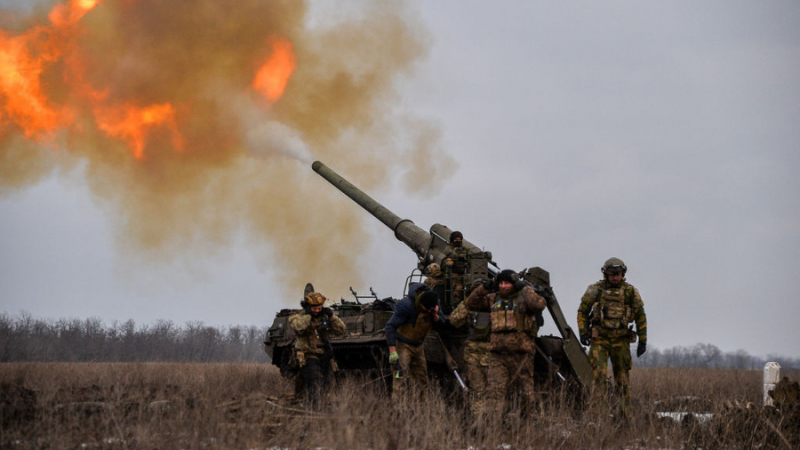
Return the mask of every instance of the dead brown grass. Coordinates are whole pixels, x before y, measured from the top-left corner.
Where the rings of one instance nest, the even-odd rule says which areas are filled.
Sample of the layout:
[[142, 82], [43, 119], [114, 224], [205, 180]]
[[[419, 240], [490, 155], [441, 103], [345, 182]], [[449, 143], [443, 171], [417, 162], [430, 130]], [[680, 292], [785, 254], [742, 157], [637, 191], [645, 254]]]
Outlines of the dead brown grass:
[[[292, 387], [272, 366], [263, 364], [89, 363], [17, 363], [0, 365], [0, 389], [3, 448], [36, 449], [108, 448], [209, 449], [311, 448], [356, 449], [498, 448], [502, 443], [514, 448], [578, 449], [599, 448], [651, 449], [670, 448], [785, 448], [793, 437], [779, 436], [781, 417], [773, 415], [770, 419], [778, 431], [771, 430], [760, 407], [750, 410], [729, 407], [734, 405], [761, 404], [761, 371], [659, 368], [634, 368], [631, 379], [635, 412], [631, 423], [620, 423], [610, 418], [593, 416], [571, 405], [571, 396], [565, 392], [549, 392], [525, 417], [515, 412], [475, 423], [453, 399], [445, 398], [433, 388], [424, 401], [414, 400], [392, 403], [375, 385], [357, 380], [344, 380], [333, 391], [326, 407], [321, 412], [309, 412], [285, 399]], [[656, 418], [657, 401], [677, 407], [687, 395], [701, 398], [685, 408], [703, 409], [716, 414], [714, 421], [704, 424], [693, 422], [678, 424]], [[796, 380], [799, 374], [786, 372]]]

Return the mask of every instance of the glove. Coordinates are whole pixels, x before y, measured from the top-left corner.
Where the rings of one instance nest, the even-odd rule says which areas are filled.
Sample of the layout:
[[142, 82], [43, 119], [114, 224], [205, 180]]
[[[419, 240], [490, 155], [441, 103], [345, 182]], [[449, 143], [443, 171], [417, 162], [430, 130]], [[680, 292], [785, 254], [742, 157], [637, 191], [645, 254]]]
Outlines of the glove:
[[514, 289], [518, 291], [522, 290], [527, 284], [522, 278], [518, 279], [514, 282]]
[[394, 365], [398, 363], [399, 359], [399, 356], [397, 352], [396, 351], [389, 354], [389, 363], [390, 365]]
[[587, 334], [584, 334], [580, 335], [580, 343], [585, 346], [589, 346], [590, 344], [590, 336]]
[[489, 292], [493, 292], [495, 289], [495, 285], [494, 281], [490, 280], [482, 280], [482, 284], [485, 290]]
[[327, 307], [324, 307], [322, 310], [322, 314], [328, 317], [329, 318], [333, 316], [333, 312], [331, 308]]
[[636, 355], [637, 353], [637, 357], [641, 357], [646, 351], [646, 342], [640, 341], [639, 342], [637, 348]]

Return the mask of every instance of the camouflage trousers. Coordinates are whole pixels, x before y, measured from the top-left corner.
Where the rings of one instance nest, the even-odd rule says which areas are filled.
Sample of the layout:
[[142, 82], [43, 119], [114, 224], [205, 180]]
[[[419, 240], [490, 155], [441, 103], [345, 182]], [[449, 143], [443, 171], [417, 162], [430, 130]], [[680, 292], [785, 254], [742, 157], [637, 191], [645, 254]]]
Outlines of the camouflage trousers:
[[331, 357], [328, 355], [308, 355], [305, 359], [305, 363], [299, 370], [299, 375], [295, 380], [295, 391], [297, 398], [305, 398], [305, 400], [312, 409], [319, 409], [322, 403], [323, 397], [323, 393], [331, 382], [332, 375], [330, 371]]
[[468, 385], [469, 383], [469, 402], [470, 410], [475, 418], [477, 418], [486, 413], [486, 401], [491, 353], [489, 349], [489, 342], [469, 341], [468, 339], [465, 344], [463, 353]]
[[453, 308], [464, 300], [465, 288], [463, 279], [463, 275], [459, 275], [453, 274], [450, 280], [450, 287], [452, 294], [452, 302]]
[[399, 396], [406, 395], [414, 388], [423, 396], [427, 386], [427, 364], [424, 351], [424, 345], [419, 345], [415, 346], [397, 340], [396, 349], [399, 357], [398, 362], [394, 370], [393, 385], [392, 383], [393, 395]]
[[[486, 410], [491, 414], [501, 414], [504, 407], [506, 398], [509, 393], [518, 393], [527, 405], [532, 405], [536, 399], [533, 386], [534, 362], [534, 353], [524, 353], [520, 352], [510, 353], [504, 353], [492, 352], [490, 357], [487, 376], [488, 380], [486, 400]], [[513, 386], [518, 392], [509, 391]]]
[[593, 382], [591, 399], [593, 410], [599, 413], [607, 412], [608, 405], [607, 387], [608, 371], [608, 360], [611, 359], [616, 391], [620, 399], [620, 414], [627, 419], [631, 417], [629, 378], [629, 372], [632, 366], [632, 361], [630, 351], [630, 343], [628, 335], [621, 337], [609, 337], [600, 335], [592, 338], [589, 354], [590, 361], [592, 368]]

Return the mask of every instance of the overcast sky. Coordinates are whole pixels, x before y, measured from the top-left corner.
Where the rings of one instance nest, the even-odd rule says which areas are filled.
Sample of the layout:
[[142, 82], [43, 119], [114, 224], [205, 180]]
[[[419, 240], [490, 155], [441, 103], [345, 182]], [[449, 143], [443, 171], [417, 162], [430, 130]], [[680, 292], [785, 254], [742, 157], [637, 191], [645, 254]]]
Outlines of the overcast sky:
[[[412, 69], [395, 80], [398, 109], [432, 125], [440, 134], [439, 147], [458, 163], [437, 169], [452, 174], [427, 197], [407, 194], [392, 175], [370, 195], [391, 210], [426, 229], [437, 222], [462, 231], [468, 241], [491, 251], [501, 268], [542, 267], [550, 272], [553, 287], [570, 324], [576, 328], [576, 311], [585, 287], [601, 278], [601, 263], [615, 255], [628, 264], [628, 281], [640, 289], [648, 317], [649, 345], [662, 349], [711, 342], [727, 352], [743, 349], [752, 354], [800, 357], [800, 304], [794, 291], [800, 264], [800, 126], [800, 3], [793, 1], [724, 1], [652, 2], [547, 2], [417, 1], [407, 8], [425, 50]], [[266, 247], [253, 245], [245, 230], [237, 230], [222, 250], [206, 256], [132, 265], [113, 210], [94, 194], [79, 167], [54, 170], [27, 187], [3, 190], [0, 196], [0, 311], [15, 316], [24, 311], [41, 318], [97, 317], [108, 323], [133, 319], [140, 325], [163, 319], [177, 322], [202, 321], [210, 325], [267, 325], [279, 309], [296, 306], [303, 286], [298, 284], [294, 298], [287, 298], [279, 280], [289, 268]], [[364, 294], [371, 286], [380, 297], [398, 296], [417, 258], [385, 228], [352, 203], [342, 201], [339, 213], [365, 221], [363, 249], [351, 254], [364, 280], [352, 288]], [[341, 161], [319, 156], [311, 145], [309, 152], [355, 184], [375, 186], [370, 176]], [[308, 162], [287, 161], [296, 171], [310, 173], [303, 188], [322, 196], [333, 188], [312, 172]], [[337, 231], [319, 220], [320, 246], [338, 241]], [[350, 297], [345, 289], [335, 292], [317, 285], [329, 298]], [[0, 1], [5, 9], [18, 2]], [[279, 205], [269, 214], [282, 215]]]

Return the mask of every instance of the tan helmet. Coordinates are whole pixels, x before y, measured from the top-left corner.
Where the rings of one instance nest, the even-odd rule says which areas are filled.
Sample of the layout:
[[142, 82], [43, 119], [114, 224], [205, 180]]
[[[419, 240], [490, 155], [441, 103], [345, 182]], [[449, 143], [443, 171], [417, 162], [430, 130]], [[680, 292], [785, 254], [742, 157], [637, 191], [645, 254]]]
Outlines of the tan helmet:
[[436, 263], [432, 263], [426, 267], [425, 272], [426, 275], [431, 275], [441, 271], [441, 267], [437, 264]]
[[307, 305], [311, 307], [318, 306], [322, 306], [327, 299], [321, 294], [317, 292], [312, 292], [305, 297], [305, 301]]
[[627, 268], [623, 261], [620, 258], [612, 257], [605, 262], [600, 271], [605, 275], [614, 274], [615, 272], [624, 275], [626, 274]]

